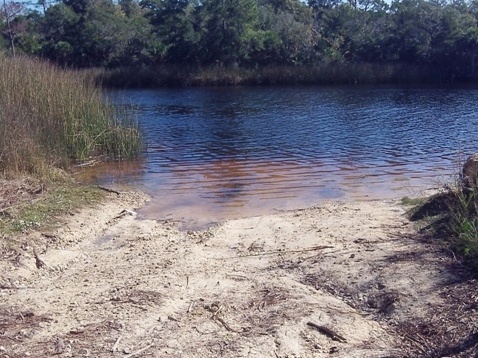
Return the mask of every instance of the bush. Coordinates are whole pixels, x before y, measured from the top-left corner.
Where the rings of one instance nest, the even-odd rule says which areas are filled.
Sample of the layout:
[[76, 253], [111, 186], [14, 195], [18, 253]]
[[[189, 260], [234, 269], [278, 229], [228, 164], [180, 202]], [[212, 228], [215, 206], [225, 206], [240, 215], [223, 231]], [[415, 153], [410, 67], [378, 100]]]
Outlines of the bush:
[[478, 209], [477, 211], [478, 198], [476, 188], [472, 190], [465, 190], [457, 189], [455, 193], [456, 197], [454, 201], [454, 205], [449, 205], [450, 221], [450, 229], [453, 236], [452, 245], [455, 251], [462, 256], [471, 266], [478, 268]]
[[432, 196], [411, 210], [410, 217], [411, 221], [424, 220], [428, 224], [421, 231], [429, 233], [436, 239], [442, 240], [461, 260], [478, 275], [478, 190], [464, 189], [460, 182], [453, 186], [447, 186], [444, 191]]

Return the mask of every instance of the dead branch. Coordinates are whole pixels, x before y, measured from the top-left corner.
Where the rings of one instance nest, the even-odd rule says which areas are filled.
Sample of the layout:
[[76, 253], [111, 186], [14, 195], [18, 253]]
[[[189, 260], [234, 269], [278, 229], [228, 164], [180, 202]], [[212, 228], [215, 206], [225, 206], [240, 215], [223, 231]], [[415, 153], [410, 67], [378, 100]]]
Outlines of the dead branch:
[[231, 328], [221, 317], [216, 316], [212, 318], [215, 320], [216, 320], [222, 324], [226, 330], [231, 331], [229, 332], [242, 333], [238, 331]]
[[132, 216], [136, 215], [136, 212], [135, 212], [131, 210], [125, 209], [119, 213], [117, 216], [113, 218], [115, 220], [127, 215], [131, 215]]
[[33, 251], [35, 259], [36, 262], [35, 262], [37, 269], [42, 269], [40, 268], [46, 267], [46, 265], [43, 260], [42, 261], [38, 254], [36, 249], [34, 246]]
[[207, 305], [206, 304], [205, 308], [212, 313], [211, 319], [220, 323], [227, 330], [231, 332], [240, 333], [242, 332], [233, 329], [225, 322], [223, 318], [219, 316], [220, 311], [224, 308], [224, 305], [212, 304], [211, 306]]
[[407, 335], [406, 333], [405, 338], [415, 343], [415, 347], [416, 347], [426, 356], [428, 356], [427, 351], [428, 351], [425, 342], [421, 342], [421, 341], [415, 338], [408, 334]]
[[153, 345], [154, 347], [154, 343], [152, 343], [147, 346], [136, 351], [126, 356], [125, 358], [128, 358], [138, 355], [148, 349], [152, 347]]
[[111, 224], [113, 221], [121, 218], [127, 215], [129, 215], [133, 216], [137, 214], [137, 213], [131, 210], [125, 209], [119, 213], [119, 214], [108, 221], [107, 224]]
[[347, 341], [346, 339], [332, 330], [324, 326], [318, 325], [312, 322], [307, 322], [307, 325], [316, 329], [321, 333], [327, 336], [331, 339], [342, 343], [346, 343]]
[[108, 188], [98, 185], [97, 184], [97, 188], [107, 192], [112, 193], [119, 195], [121, 194], [121, 193], [113, 189]]
[[272, 255], [283, 254], [294, 253], [298, 253], [321, 250], [329, 248], [334, 248], [333, 246], [329, 246], [325, 245], [326, 246], [316, 246], [302, 249], [290, 250], [281, 250], [267, 251], [260, 253], [242, 255], [234, 256], [219, 258], [215, 258], [213, 259], [219, 260], [232, 259], [248, 257], [261, 256]]
[[93, 160], [86, 161], [82, 163], [76, 165], [75, 167], [79, 168], [88, 167], [94, 166], [95, 164], [99, 163], [99, 161], [95, 159], [91, 159]]
[[62, 338], [59, 337], [55, 340], [54, 345], [55, 351], [55, 355], [59, 355], [63, 353], [65, 347], [64, 342]]
[[112, 353], [113, 351], [113, 353], [117, 351], [118, 351], [118, 346], [120, 341], [122, 337], [123, 336], [119, 336], [115, 343], [114, 344], [111, 350]]

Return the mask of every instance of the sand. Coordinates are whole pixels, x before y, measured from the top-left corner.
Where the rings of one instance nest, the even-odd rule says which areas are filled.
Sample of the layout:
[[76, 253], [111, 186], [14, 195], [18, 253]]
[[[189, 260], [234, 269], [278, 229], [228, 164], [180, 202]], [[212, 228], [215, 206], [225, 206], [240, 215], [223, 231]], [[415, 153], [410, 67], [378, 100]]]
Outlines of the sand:
[[[457, 310], [458, 303], [450, 300], [450, 286], [457, 283], [457, 277], [448, 266], [454, 260], [446, 251], [417, 235], [416, 226], [403, 215], [407, 209], [397, 201], [326, 202], [307, 209], [226, 221], [203, 231], [181, 231], [176, 223], [137, 219], [136, 210], [149, 199], [143, 193], [125, 191], [118, 195], [113, 193], [100, 205], [65, 215], [57, 228], [47, 231], [39, 230], [16, 238], [17, 250], [3, 244], [0, 265], [0, 357], [46, 357], [56, 355], [64, 357], [421, 357], [443, 356], [472, 356], [473, 345], [451, 350], [466, 338], [462, 334], [474, 325], [473, 311]], [[439, 347], [437, 338], [453, 336]], [[437, 331], [429, 333], [423, 327], [424, 322]], [[456, 318], [455, 330], [447, 323]]]

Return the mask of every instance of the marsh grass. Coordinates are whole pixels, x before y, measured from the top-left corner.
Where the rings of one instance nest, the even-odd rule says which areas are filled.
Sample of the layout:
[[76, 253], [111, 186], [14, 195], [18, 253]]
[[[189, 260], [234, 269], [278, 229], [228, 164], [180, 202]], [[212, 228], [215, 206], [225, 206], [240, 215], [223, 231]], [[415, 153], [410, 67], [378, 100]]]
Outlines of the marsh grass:
[[89, 76], [95, 80], [97, 84], [113, 88], [144, 88], [167, 87], [204, 86], [266, 85], [311, 85], [378, 84], [396, 83], [401, 84], [416, 83], [447, 82], [446, 74], [439, 69], [419, 67], [405, 64], [337, 63], [325, 63], [317, 66], [299, 66], [271, 65], [255, 68], [243, 68], [236, 66], [207, 66], [165, 65], [117, 68], [109, 70], [96, 69], [88, 70]]
[[112, 107], [105, 103], [102, 93], [83, 73], [62, 70], [45, 62], [25, 57], [10, 58], [0, 54], [0, 175], [5, 177], [26, 174], [44, 177], [50, 176], [55, 172], [52, 168], [65, 168], [73, 161], [80, 161], [92, 156], [105, 155], [112, 158], [126, 158], [136, 155], [142, 146], [138, 129], [135, 124], [117, 113]]

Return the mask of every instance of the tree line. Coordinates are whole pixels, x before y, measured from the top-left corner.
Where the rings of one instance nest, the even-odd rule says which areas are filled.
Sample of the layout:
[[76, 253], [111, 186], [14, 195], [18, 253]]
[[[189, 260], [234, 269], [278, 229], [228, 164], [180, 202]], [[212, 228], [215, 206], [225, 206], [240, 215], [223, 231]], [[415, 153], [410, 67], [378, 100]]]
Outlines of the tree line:
[[3, 0], [0, 21], [0, 48], [13, 54], [22, 53], [47, 59], [63, 66], [77, 68], [139, 66], [165, 64], [193, 66], [226, 66], [244, 68], [257, 68], [268, 65], [309, 66], [334, 63], [349, 63], [408, 64], [438, 68], [457, 79], [475, 79], [478, 48], [478, 0], [467, 1], [459, 0], [395, 0], [390, 3], [382, 0], [248, 0], [66, 0], [55, 2], [40, 0], [35, 6]]

